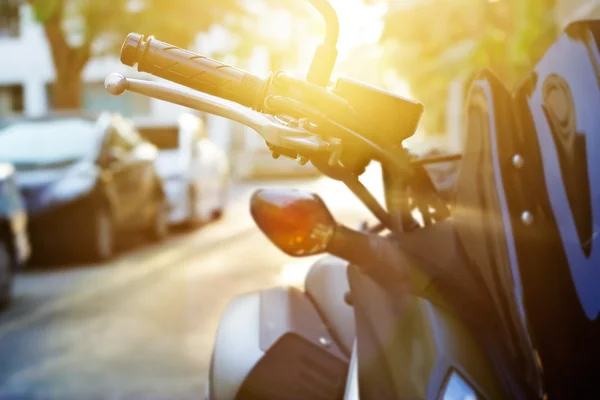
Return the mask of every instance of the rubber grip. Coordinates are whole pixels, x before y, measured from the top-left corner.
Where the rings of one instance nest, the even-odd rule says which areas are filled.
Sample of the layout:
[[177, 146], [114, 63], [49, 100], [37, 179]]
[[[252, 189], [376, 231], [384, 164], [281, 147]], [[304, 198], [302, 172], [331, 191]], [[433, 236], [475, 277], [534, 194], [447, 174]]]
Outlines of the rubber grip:
[[138, 71], [148, 73], [188, 87], [193, 89], [239, 103], [245, 106], [256, 108], [262, 105], [262, 99], [267, 81], [255, 75], [217, 61], [157, 40], [151, 36], [147, 38], [137, 33], [130, 33], [126, 39], [121, 50], [121, 63], [131, 66], [138, 65]]

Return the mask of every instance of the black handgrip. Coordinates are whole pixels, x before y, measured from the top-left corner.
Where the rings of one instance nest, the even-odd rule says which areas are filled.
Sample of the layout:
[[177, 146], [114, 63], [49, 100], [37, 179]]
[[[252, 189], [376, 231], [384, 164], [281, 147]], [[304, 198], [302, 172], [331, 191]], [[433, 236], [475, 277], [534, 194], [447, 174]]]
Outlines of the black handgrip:
[[147, 38], [137, 33], [130, 33], [124, 42], [121, 51], [121, 62], [126, 65], [132, 66], [138, 65], [138, 71], [148, 73], [218, 97], [224, 98], [255, 109], [262, 106], [267, 81], [255, 75], [217, 61], [168, 44], [155, 39], [151, 36]]

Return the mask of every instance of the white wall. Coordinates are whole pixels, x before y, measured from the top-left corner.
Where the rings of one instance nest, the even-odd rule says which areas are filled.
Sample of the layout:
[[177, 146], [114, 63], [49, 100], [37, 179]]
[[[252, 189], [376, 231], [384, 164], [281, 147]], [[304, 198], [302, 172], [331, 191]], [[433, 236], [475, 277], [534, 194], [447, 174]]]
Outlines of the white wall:
[[1, 56], [0, 69], [0, 85], [21, 84], [24, 90], [24, 104], [25, 112], [32, 115], [43, 114], [46, 110], [45, 84], [52, 79], [53, 71], [51, 58], [48, 47], [46, 46], [42, 27], [34, 22], [30, 8], [22, 6], [20, 36], [16, 38], [0, 37], [0, 52]]

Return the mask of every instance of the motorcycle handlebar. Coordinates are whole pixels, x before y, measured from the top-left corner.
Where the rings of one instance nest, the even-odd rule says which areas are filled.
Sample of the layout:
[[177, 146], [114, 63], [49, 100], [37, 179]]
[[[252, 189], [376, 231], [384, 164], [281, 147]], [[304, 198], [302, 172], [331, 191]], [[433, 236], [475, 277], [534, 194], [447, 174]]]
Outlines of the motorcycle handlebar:
[[146, 38], [142, 35], [135, 33], [130, 33], [123, 44], [121, 51], [121, 63], [132, 67], [138, 64], [138, 71], [148, 73], [183, 85], [202, 92], [235, 102], [254, 109], [261, 107], [268, 81], [255, 75], [217, 61], [157, 40], [151, 36]]

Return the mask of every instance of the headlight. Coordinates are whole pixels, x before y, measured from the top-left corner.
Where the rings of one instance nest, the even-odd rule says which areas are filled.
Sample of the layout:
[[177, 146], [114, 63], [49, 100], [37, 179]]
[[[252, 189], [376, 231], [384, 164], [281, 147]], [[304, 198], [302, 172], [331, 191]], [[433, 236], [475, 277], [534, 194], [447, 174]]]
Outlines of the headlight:
[[452, 371], [445, 384], [440, 397], [440, 400], [476, 400], [480, 399], [475, 390], [456, 372]]

